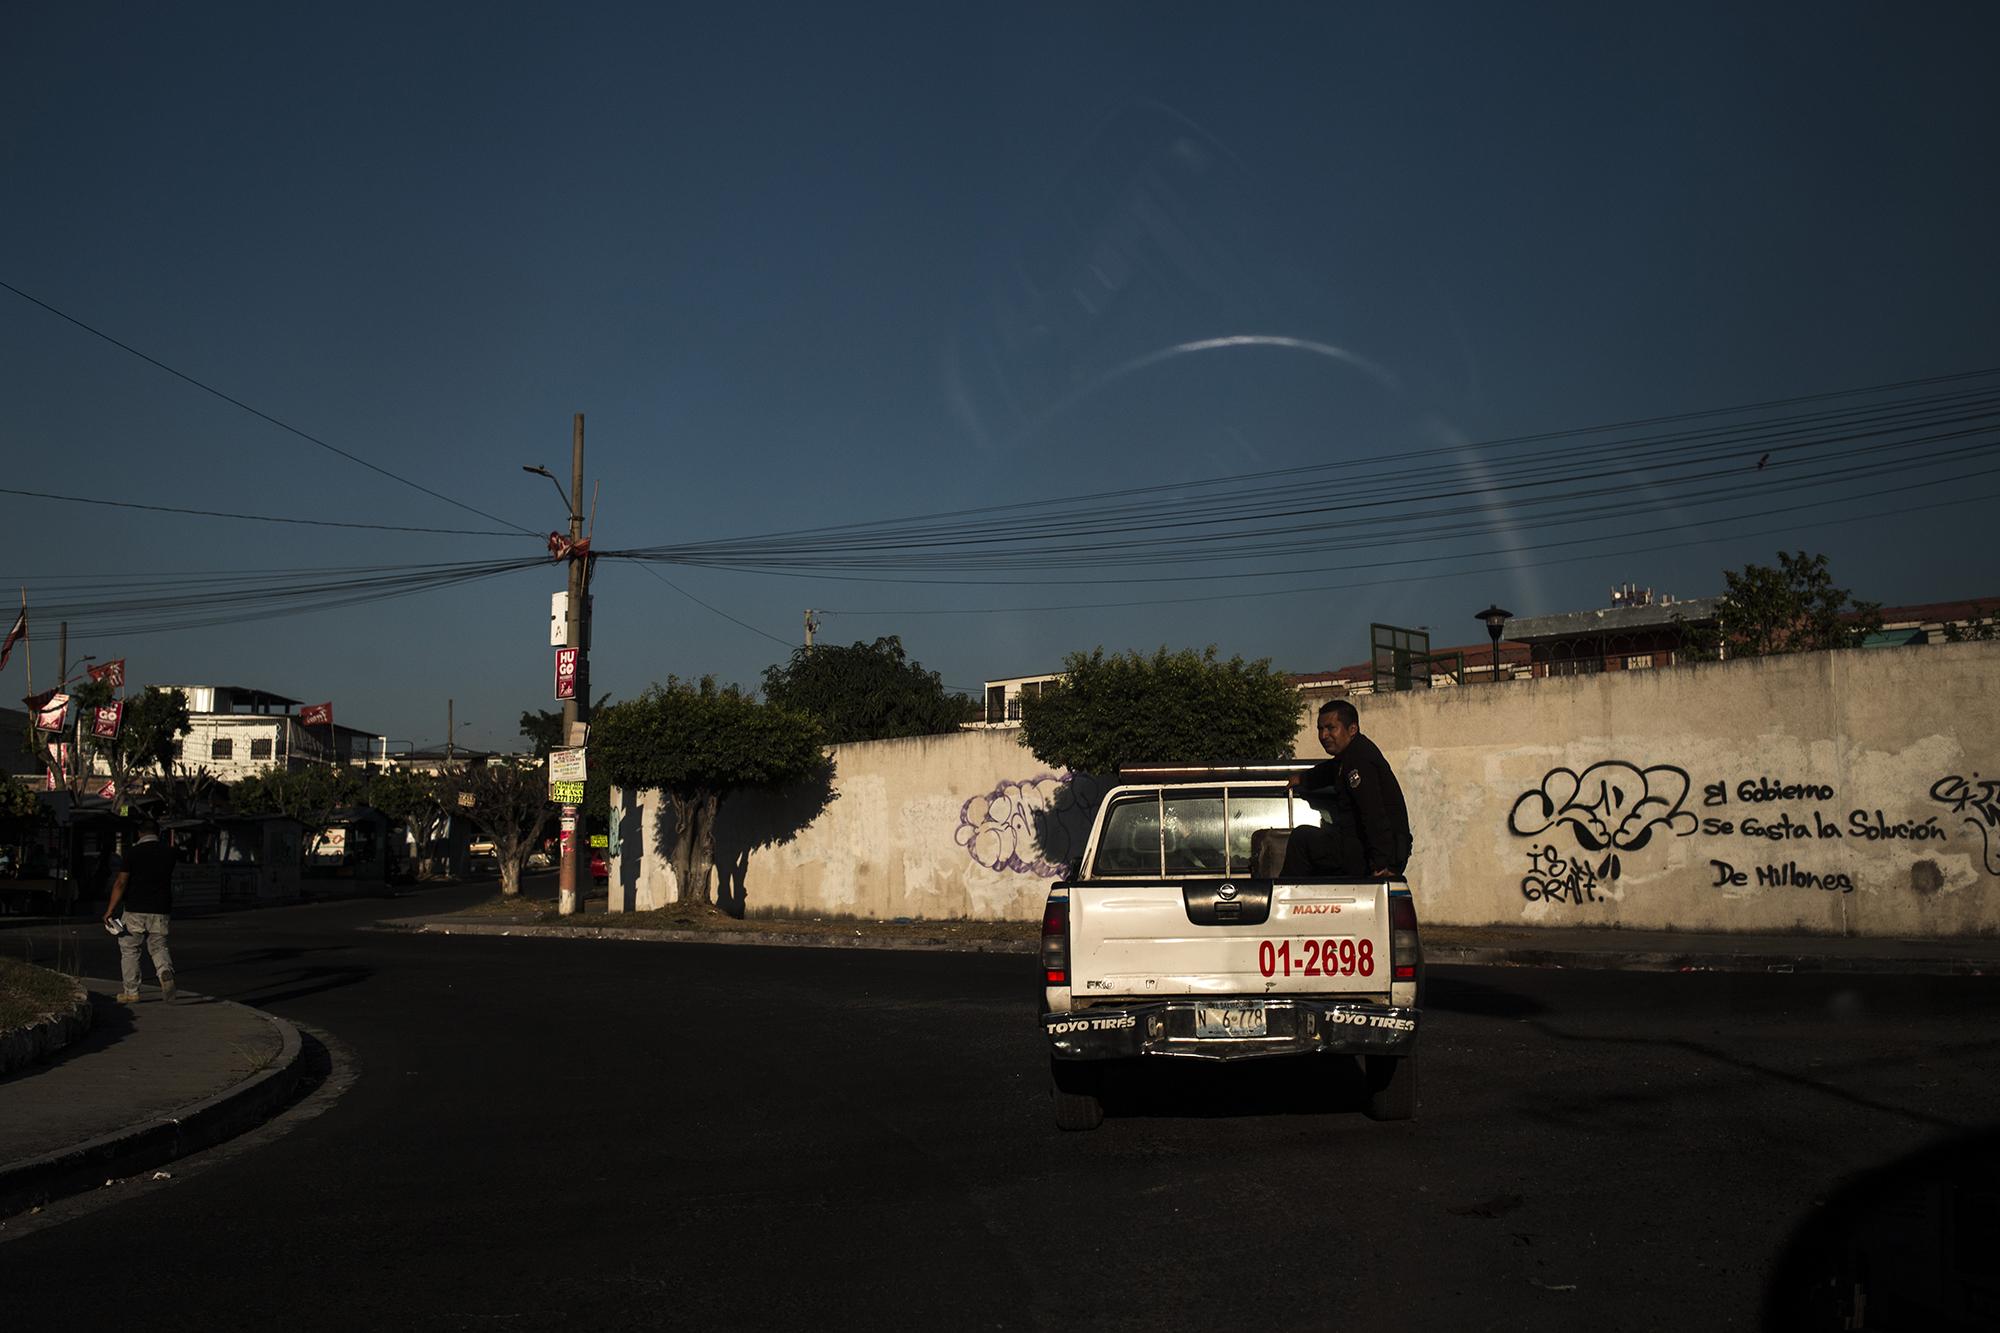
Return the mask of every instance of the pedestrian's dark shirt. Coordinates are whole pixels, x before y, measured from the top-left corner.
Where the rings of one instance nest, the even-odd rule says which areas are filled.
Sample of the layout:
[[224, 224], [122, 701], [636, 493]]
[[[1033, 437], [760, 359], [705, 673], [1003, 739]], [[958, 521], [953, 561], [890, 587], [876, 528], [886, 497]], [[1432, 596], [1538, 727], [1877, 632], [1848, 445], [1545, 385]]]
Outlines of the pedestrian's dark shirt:
[[1337, 831], [1345, 831], [1359, 841], [1369, 875], [1383, 869], [1403, 874], [1412, 850], [1412, 838], [1405, 801], [1400, 786], [1379, 748], [1364, 735], [1356, 734], [1341, 754], [1310, 769], [1301, 781], [1300, 794], [1327, 817]]
[[129, 876], [121, 908], [130, 912], [171, 914], [171, 881], [175, 858], [171, 849], [158, 839], [145, 839], [135, 843], [124, 855], [122, 869]]

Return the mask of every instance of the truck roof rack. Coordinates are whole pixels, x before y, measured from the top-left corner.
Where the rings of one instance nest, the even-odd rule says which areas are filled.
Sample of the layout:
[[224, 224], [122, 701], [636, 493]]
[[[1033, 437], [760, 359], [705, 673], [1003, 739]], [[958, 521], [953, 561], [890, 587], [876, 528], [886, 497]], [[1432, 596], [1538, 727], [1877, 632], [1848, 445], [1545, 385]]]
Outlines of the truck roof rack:
[[1308, 770], [1315, 765], [1305, 761], [1280, 761], [1282, 762], [1203, 765], [1156, 763], [1142, 763], [1121, 766], [1118, 776], [1120, 783], [1134, 779], [1199, 779], [1222, 780], [1230, 778], [1258, 778], [1273, 779]]

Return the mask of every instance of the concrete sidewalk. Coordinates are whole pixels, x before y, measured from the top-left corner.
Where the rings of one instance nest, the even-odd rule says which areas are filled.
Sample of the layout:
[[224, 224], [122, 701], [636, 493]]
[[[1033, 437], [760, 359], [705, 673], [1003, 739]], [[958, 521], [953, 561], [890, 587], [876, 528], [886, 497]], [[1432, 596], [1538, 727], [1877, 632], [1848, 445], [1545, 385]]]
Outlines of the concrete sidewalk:
[[46, 1200], [102, 1185], [105, 1180], [149, 1170], [245, 1131], [287, 1103], [298, 1090], [304, 1064], [301, 1036], [289, 1022], [241, 1005], [185, 992], [170, 1006], [150, 987], [137, 1005], [116, 1003], [116, 982], [86, 978], [96, 1016], [90, 1034], [52, 1059], [0, 1078], [0, 1219]]

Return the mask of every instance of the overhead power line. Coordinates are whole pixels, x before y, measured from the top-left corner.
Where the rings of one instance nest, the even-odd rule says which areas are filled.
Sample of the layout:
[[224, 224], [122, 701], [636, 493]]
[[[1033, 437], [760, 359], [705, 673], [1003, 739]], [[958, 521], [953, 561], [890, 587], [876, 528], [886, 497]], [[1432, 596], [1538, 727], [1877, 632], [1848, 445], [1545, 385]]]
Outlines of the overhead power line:
[[383, 531], [451, 535], [497, 536], [518, 539], [524, 535], [532, 537], [538, 535], [519, 531], [479, 530], [353, 522], [223, 511], [164, 505], [0, 487], [0, 494], [80, 504], [183, 515], [269, 523]]
[[407, 487], [518, 532], [534, 535], [532, 531], [392, 471], [297, 427], [191, 375], [172, 366], [4, 280], [0, 280], [0, 287], [101, 340], [195, 387], [319, 448], [336, 455]]
[[[739, 545], [769, 551], [795, 540], [819, 550], [842, 539], [910, 541], [933, 535], [961, 538], [974, 533], [1019, 536], [1024, 528], [1035, 533], [1081, 509], [1092, 523], [1105, 520], [1107, 503], [1130, 503], [1137, 497], [1196, 493], [1205, 515], [1217, 504], [1216, 488], [1315, 474], [1339, 473], [1336, 483], [1351, 488], [1360, 482], [1437, 476], [1437, 467], [1420, 461], [1561, 440], [1574, 440], [1696, 420], [1736, 417], [1780, 408], [1992, 379], [2000, 368], [1987, 369], [1776, 399], [1744, 405], [1641, 418], [1595, 426], [1518, 435], [1479, 442], [1381, 454], [1237, 475], [1156, 484], [1053, 499], [1046, 498], [886, 520], [871, 520], [786, 531], [764, 532], [722, 541], [635, 548], [631, 554], [682, 555], [724, 551]], [[1860, 404], [1832, 412], [1736, 422], [1702, 431], [1593, 442], [1587, 452], [1596, 456], [1612, 448], [1656, 448], [1691, 440], [1713, 449], [1734, 443], [1746, 451], [1772, 429], [1804, 429], [1885, 411], [1964, 406], [1968, 400], [1991, 402], [1991, 385], [1957, 394], [1927, 394], [1888, 404]], [[1587, 451], [1575, 446], [1534, 455], [1538, 459], [1580, 457]], [[1397, 464], [1401, 470], [1384, 478], [1365, 471], [1377, 464]], [[1251, 499], [1273, 493], [1272, 488], [1247, 493]], [[1481, 465], [1476, 461], [1457, 463], [1458, 470]], [[1017, 516], [1025, 512], [1032, 515], [1025, 526]]]
[[[2000, 393], [1990, 388], [1939, 393], [1646, 437], [1602, 440], [1508, 460], [1503, 471], [1477, 455], [1480, 445], [1453, 451], [1450, 463], [1384, 470], [1350, 466], [1326, 480], [1284, 487], [1261, 484], [1273, 473], [1217, 480], [1196, 495], [1184, 483], [1042, 502], [1034, 515], [989, 516], [960, 524], [939, 516], [717, 542], [603, 552], [605, 557], [813, 577], [962, 586], [1031, 582], [1133, 582], [1235, 575], [1158, 573], [1174, 565], [1241, 566], [1328, 551], [1457, 539], [1516, 528], [1541, 534], [1609, 522], [1659, 508], [1760, 503], [1801, 491], [1860, 488], [1876, 478], [1927, 473], [1937, 486], [1982, 474], [1941, 472], [1954, 463], [1989, 456], [2000, 439]], [[1005, 570], [1060, 569], [1060, 578], [1003, 578]], [[1144, 566], [1146, 577], [1119, 578], [1101, 571]]]
[[[1279, 589], [1234, 589], [1228, 592], [1190, 596], [1007, 607], [851, 608], [824, 611], [828, 615], [907, 617], [911, 616], [996, 615], [1118, 609], [1290, 597], [1462, 577], [1491, 577], [1496, 559], [1513, 553], [1486, 549], [1445, 557], [1466, 562], [1463, 568]], [[1873, 508], [1867, 516], [1870, 520], [2000, 500], [2000, 490], [1890, 509]], [[1632, 547], [1621, 537], [1598, 537], [1594, 541], [1618, 540], [1617, 554], [1623, 556], [1712, 545], [1718, 538], [1707, 536], [1679, 541]], [[1601, 559], [1605, 552], [1594, 551], [1535, 560], [1514, 561], [1511, 568], [1541, 568]], [[1846, 517], [1832, 517], [1762, 529], [1764, 534], [1773, 535], [1811, 530], [1849, 521]], [[1382, 567], [1375, 564], [1354, 567], [1365, 570]], [[1425, 563], [1416, 560], [1390, 563]]]

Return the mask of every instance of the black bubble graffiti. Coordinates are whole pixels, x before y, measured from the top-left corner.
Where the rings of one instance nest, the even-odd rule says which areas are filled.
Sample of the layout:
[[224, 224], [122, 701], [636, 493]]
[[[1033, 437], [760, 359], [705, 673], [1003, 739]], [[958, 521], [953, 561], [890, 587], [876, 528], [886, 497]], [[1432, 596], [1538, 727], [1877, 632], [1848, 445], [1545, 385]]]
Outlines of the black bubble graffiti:
[[1953, 814], [1966, 814], [1965, 823], [1979, 831], [1982, 842], [1982, 864], [1989, 874], [2000, 876], [2000, 863], [1996, 863], [1996, 835], [2000, 835], [2000, 780], [1981, 779], [1975, 771], [1969, 781], [1965, 776], [1951, 775], [1939, 779], [1930, 790], [1931, 798], [1949, 806]]
[[1598, 878], [1617, 879], [1621, 872], [1620, 854], [1643, 849], [1662, 828], [1676, 837], [1695, 833], [1700, 821], [1683, 807], [1692, 785], [1687, 771], [1667, 764], [1643, 768], [1621, 761], [1602, 761], [1578, 773], [1565, 767], [1548, 771], [1538, 788], [1522, 793], [1509, 813], [1509, 829], [1519, 837], [1539, 837], [1560, 824], [1568, 824], [1579, 846], [1586, 851], [1607, 853], [1596, 871]]

